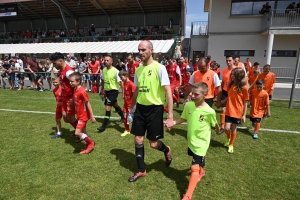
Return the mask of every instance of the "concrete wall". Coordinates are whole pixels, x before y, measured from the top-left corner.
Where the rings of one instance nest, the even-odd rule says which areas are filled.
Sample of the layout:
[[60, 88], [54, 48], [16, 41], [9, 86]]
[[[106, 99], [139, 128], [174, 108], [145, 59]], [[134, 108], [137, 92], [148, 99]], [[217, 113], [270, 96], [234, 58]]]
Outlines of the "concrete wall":
[[202, 36], [204, 37], [191, 38], [191, 42], [190, 46], [191, 45], [189, 57], [191, 59], [193, 59], [193, 51], [204, 51], [206, 56], [210, 54], [207, 54], [208, 48], [208, 37], [206, 36]]

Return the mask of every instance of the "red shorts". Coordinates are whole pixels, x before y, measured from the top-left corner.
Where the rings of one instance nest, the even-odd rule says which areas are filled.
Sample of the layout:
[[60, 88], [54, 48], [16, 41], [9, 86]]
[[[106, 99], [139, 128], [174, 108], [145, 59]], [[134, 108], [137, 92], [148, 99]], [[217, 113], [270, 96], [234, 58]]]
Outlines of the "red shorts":
[[129, 113], [130, 105], [128, 105], [124, 104], [123, 109], [124, 114], [125, 113]]
[[62, 111], [65, 111], [67, 116], [75, 115], [76, 113], [74, 104], [73, 106], [71, 106], [69, 105], [69, 101], [73, 100], [72, 99], [72, 97], [62, 97]]
[[87, 121], [78, 120], [78, 122], [76, 128], [77, 129], [82, 130], [86, 127]]
[[179, 87], [179, 84], [172, 84], [170, 85], [172, 94], [174, 93], [176, 87]]
[[62, 106], [56, 106], [55, 119], [61, 119], [62, 117]]

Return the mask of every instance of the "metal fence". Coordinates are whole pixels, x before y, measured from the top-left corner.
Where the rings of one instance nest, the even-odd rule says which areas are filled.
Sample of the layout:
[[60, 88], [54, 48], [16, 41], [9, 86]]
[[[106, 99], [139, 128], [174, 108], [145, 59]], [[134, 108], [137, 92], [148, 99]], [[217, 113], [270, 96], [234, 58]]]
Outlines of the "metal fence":
[[[276, 78], [281, 79], [292, 79], [294, 78], [295, 70], [295, 66], [294, 68], [290, 67], [272, 67], [271, 70], [274, 74], [275, 72]], [[297, 78], [300, 79], [300, 75], [299, 72]]]
[[289, 10], [279, 9], [275, 9], [277, 10], [272, 10], [268, 13], [264, 14], [262, 21], [262, 30], [265, 30], [271, 27], [300, 27], [300, 9]]
[[208, 35], [208, 21], [198, 21], [196, 22], [192, 22], [191, 27], [191, 36], [195, 36]]

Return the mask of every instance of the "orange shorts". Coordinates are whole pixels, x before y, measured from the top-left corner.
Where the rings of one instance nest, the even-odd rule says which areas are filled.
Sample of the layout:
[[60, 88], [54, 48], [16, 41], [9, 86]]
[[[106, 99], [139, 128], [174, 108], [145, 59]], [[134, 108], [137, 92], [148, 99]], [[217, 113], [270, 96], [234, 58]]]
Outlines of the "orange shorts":
[[78, 120], [78, 122], [76, 128], [77, 129], [82, 130], [86, 127], [87, 121]]
[[67, 116], [75, 115], [76, 113], [74, 104], [73, 106], [68, 105], [70, 104], [69, 103], [72, 99], [72, 97], [63, 97], [62, 100], [62, 111], [65, 111]]

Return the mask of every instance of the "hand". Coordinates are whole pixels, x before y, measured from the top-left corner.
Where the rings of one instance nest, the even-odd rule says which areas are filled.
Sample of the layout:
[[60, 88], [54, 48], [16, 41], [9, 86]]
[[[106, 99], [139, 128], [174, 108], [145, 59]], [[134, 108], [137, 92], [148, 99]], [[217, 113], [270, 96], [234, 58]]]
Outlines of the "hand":
[[164, 122], [164, 126], [167, 127], [168, 130], [170, 131], [175, 124], [174, 123], [173, 119], [168, 119]]
[[222, 105], [221, 101], [217, 101], [215, 104], [217, 108], [220, 108]]
[[267, 117], [271, 117], [271, 113], [267, 113]]
[[246, 121], [246, 116], [242, 116], [242, 122], [245, 123]]
[[97, 122], [94, 116], [92, 116], [91, 119], [92, 123], [96, 123]]

